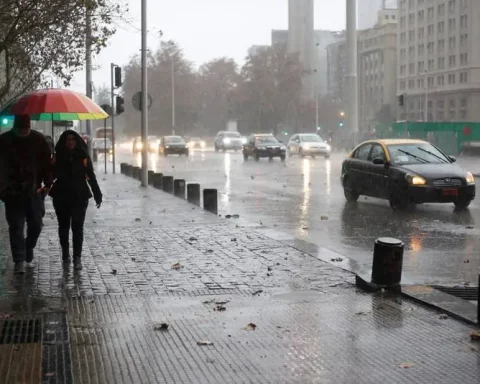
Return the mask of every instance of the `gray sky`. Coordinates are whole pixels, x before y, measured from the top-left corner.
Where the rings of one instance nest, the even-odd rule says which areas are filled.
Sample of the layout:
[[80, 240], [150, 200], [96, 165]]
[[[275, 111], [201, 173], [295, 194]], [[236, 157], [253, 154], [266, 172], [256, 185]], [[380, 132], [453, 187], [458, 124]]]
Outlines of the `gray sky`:
[[[149, 47], [155, 49], [159, 43], [158, 31], [163, 30], [163, 39], [171, 39], [177, 41], [184, 50], [186, 57], [198, 65], [211, 59], [224, 56], [232, 57], [241, 64], [250, 46], [270, 43], [270, 33], [272, 29], [286, 29], [288, 25], [288, 0], [147, 0], [148, 10]], [[112, 38], [108, 47], [94, 60], [94, 64], [101, 68], [94, 73], [93, 81], [96, 87], [106, 83], [110, 84], [110, 62], [120, 65], [126, 64], [132, 56], [139, 52], [141, 43], [140, 24], [140, 0], [128, 0], [130, 11], [128, 17], [133, 23], [119, 26], [117, 34]], [[315, 0], [315, 29], [325, 29], [340, 30], [345, 27], [345, 0]], [[72, 84], [72, 89], [85, 93], [85, 72], [78, 72]]]

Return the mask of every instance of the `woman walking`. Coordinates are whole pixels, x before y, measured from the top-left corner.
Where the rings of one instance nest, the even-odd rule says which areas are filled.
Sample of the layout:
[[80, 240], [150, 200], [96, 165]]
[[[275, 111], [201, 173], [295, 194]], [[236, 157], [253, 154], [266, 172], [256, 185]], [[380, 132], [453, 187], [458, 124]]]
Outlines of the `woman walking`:
[[55, 147], [55, 154], [53, 158], [53, 170], [54, 184], [50, 191], [59, 226], [59, 238], [62, 251], [62, 258], [64, 263], [70, 263], [69, 238], [70, 227], [72, 230], [74, 270], [82, 270], [81, 258], [83, 243], [83, 232], [84, 222], [89, 200], [93, 195], [97, 208], [101, 208], [102, 196], [93, 168], [86, 144], [79, 134], [72, 130], [67, 130], [60, 137]]

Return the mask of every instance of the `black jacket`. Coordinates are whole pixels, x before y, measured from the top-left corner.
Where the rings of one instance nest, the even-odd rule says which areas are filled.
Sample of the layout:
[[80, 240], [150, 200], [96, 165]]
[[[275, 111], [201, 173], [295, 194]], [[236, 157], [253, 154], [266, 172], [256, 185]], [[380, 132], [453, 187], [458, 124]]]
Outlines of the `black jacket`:
[[[53, 158], [53, 173], [54, 183], [49, 195], [55, 200], [63, 199], [76, 201], [87, 200], [92, 197], [92, 192], [96, 203], [98, 204], [102, 202], [102, 194], [95, 175], [92, 162], [88, 154], [87, 149], [82, 138], [75, 131], [66, 131], [60, 138], [56, 146], [56, 152]], [[73, 134], [77, 135], [77, 147], [72, 151], [66, 150], [65, 143], [66, 134]]]

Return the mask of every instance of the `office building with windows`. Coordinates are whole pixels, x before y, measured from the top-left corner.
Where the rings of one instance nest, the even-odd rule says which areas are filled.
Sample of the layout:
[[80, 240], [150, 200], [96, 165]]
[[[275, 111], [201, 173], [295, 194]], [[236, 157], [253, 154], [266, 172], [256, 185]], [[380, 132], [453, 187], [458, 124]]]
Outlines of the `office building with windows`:
[[397, 78], [397, 95], [405, 95], [405, 108], [398, 108], [397, 118], [401, 120], [420, 121], [480, 121], [480, 50], [477, 45], [480, 37], [480, 0], [399, 0], [399, 8]]

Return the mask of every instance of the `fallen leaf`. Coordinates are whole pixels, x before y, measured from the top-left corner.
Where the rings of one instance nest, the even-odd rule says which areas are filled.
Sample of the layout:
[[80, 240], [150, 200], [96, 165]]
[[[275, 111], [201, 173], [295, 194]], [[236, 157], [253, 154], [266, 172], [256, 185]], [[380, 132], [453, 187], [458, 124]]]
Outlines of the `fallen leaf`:
[[472, 341], [480, 341], [480, 331], [472, 331], [472, 333], [470, 335]]
[[400, 368], [402, 368], [406, 369], [411, 368], [415, 366], [415, 364], [411, 362], [404, 362], [406, 363], [402, 363], [397, 366]]
[[171, 268], [175, 270], [178, 270], [182, 268], [182, 267], [180, 263], [176, 263], [172, 265]]
[[328, 216], [324, 215], [322, 215], [321, 218], [322, 221], [328, 220], [330, 218]]
[[443, 314], [439, 316], [439, 319], [444, 320], [448, 319], [449, 317], [448, 315], [444, 314]]
[[207, 300], [203, 302], [202, 303], [202, 304], [206, 305], [214, 303], [216, 301], [213, 299], [209, 300]]
[[367, 315], [367, 312], [359, 311], [361, 312], [357, 312], [356, 315], [360, 316]]
[[254, 292], [253, 291], [252, 295], [255, 296], [260, 294], [263, 293], [263, 290], [258, 290]]
[[158, 324], [154, 326], [154, 330], [157, 331], [164, 331], [168, 330], [169, 326], [169, 324], [163, 322], [163, 323]]
[[198, 239], [194, 237], [191, 237], [190, 236], [189, 241], [197, 241]]
[[467, 228], [465, 229], [474, 229], [475, 227], [471, 225], [469, 225], [465, 227]]
[[235, 219], [239, 219], [240, 217], [240, 215], [236, 214], [232, 215], [232, 218]]
[[197, 341], [197, 345], [202, 346], [212, 346], [213, 344], [213, 342], [206, 340], [199, 340], [201, 341]]
[[253, 323], [249, 323], [244, 329], [244, 330], [249, 331], [255, 331], [257, 327], [257, 325]]
[[225, 305], [229, 303], [229, 301], [227, 300], [223, 301], [216, 301], [215, 304], [218, 305]]
[[116, 275], [117, 274], [117, 270], [116, 269], [112, 269], [111, 273], [112, 275]]
[[232, 215], [226, 215], [225, 218], [227, 219], [231, 219], [232, 217]]
[[136, 259], [137, 258], [133, 257], [132, 256], [131, 261], [136, 261]]
[[331, 261], [334, 262], [342, 262], [343, 260], [342, 258], [338, 257], [336, 258], [332, 258]]
[[226, 307], [222, 305], [217, 305], [217, 308], [216, 306], [215, 311], [221, 312], [226, 311]]
[[135, 218], [135, 222], [141, 222], [141, 219], [139, 218]]

